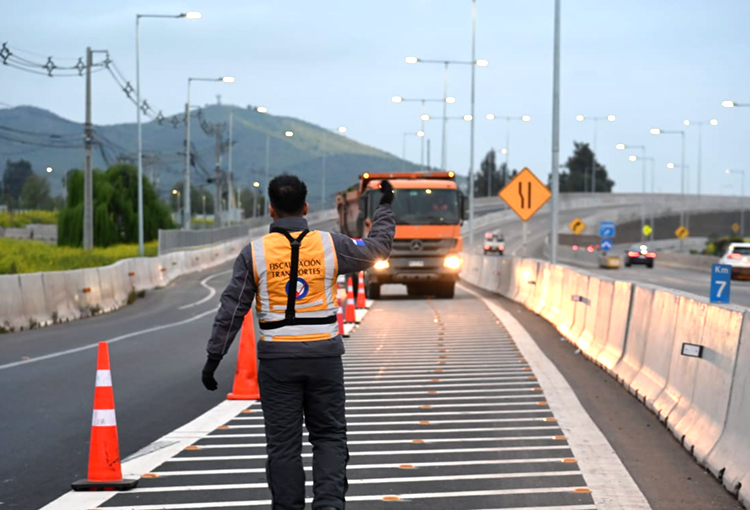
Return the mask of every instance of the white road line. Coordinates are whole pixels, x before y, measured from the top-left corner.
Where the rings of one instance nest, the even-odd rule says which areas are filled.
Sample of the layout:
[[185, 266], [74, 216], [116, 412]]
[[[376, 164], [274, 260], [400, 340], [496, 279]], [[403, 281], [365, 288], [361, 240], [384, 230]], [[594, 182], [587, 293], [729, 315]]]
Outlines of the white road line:
[[[468, 442], [519, 441], [544, 440], [554, 440], [558, 436], [506, 436], [455, 438], [430, 438], [424, 439], [422, 436], [429, 431], [414, 431], [414, 435], [420, 439], [372, 440], [348, 441], [347, 445], [373, 445], [396, 444], [416, 444], [449, 443], [453, 442], [460, 443]], [[266, 444], [262, 442], [256, 443], [233, 443], [202, 445], [195, 445], [194, 450], [215, 449], [235, 449], [258, 448], [265, 448]], [[555, 429], [558, 427], [529, 427], [517, 429], [476, 429], [472, 431], [497, 431], [532, 430], [534, 431]], [[252, 437], [263, 436], [257, 435]]]
[[[538, 494], [573, 493], [578, 490], [590, 492], [587, 488], [565, 487], [547, 488], [492, 490], [454, 492], [440, 492], [404, 494], [398, 495], [381, 495], [347, 496], [346, 501], [351, 502], [378, 501], [406, 501], [422, 499], [434, 499], [464, 497], [473, 497]], [[221, 508], [248, 507], [269, 506], [272, 500], [244, 500], [242, 501], [235, 501], [192, 503], [163, 504], [116, 507], [107, 507], [107, 510], [187, 510]], [[312, 498], [306, 498], [305, 503], [312, 503]]]
[[[528, 406], [531, 408], [543, 407], [536, 401], [531, 401], [527, 402], [503, 403], [496, 403], [492, 402], [486, 403], [479, 402], [477, 403], [455, 404], [429, 404], [427, 408], [422, 405], [394, 405], [372, 406], [351, 406], [347, 405], [347, 411], [364, 410], [400, 409], [429, 409], [480, 407], [496, 407], [519, 406]], [[526, 409], [508, 411], [506, 412], [525, 412]], [[543, 410], [548, 411], [548, 409]]]
[[[111, 344], [130, 338], [168, 329], [181, 326], [202, 319], [202, 318], [216, 313], [216, 310], [211, 309], [184, 320], [133, 332], [109, 339], [104, 341]], [[96, 343], [45, 355], [4, 365], [0, 365], [0, 370], [2, 370], [59, 357], [96, 348], [98, 347], [98, 342]]]
[[[561, 457], [550, 457], [546, 458], [498, 459], [457, 461], [447, 461], [416, 463], [359, 464], [347, 464], [347, 470], [403, 469], [416, 470], [433, 467], [447, 467], [470, 466], [526, 464], [538, 464], [575, 463], [574, 459]], [[265, 467], [258, 468], [220, 469], [165, 471], [160, 471], [153, 473], [158, 478], [167, 478], [185, 476], [204, 476], [265, 473]], [[312, 465], [307, 465], [302, 468], [306, 471], [312, 471]]]
[[[486, 419], [452, 420], [422, 420], [400, 421], [384, 421], [348, 422], [347, 426], [381, 426], [404, 425], [413, 425], [436, 426], [444, 424], [492, 423], [499, 422], [537, 422], [554, 421], [546, 418], [531, 417], [533, 418], [508, 418]], [[264, 428], [263, 424], [257, 425], [227, 425], [228, 430]], [[359, 433], [382, 433], [377, 431], [360, 431]], [[219, 435], [209, 436], [209, 438], [226, 437], [224, 434]]]
[[[427, 380], [428, 384], [405, 385], [398, 385], [398, 382], [391, 382], [390, 385], [382, 385], [380, 389], [384, 390], [407, 389], [440, 389], [452, 387], [460, 387], [464, 388], [479, 387], [516, 387], [524, 385], [537, 387], [539, 385], [535, 381], [527, 380], [525, 381], [489, 383], [490, 382], [480, 383], [467, 383], [447, 384], [441, 381], [431, 382]], [[359, 385], [367, 386], [369, 383], [359, 383]], [[439, 379], [437, 376], [435, 379]], [[511, 391], [512, 388], [507, 391]], [[518, 388], [519, 390], [524, 388]]]
[[[454, 373], [436, 372], [433, 370], [423, 374], [422, 378], [414, 378], [414, 375], [389, 375], [363, 376], [346, 376], [345, 380], [348, 384], [379, 383], [391, 379], [396, 379], [398, 383], [407, 382], [418, 382], [427, 379], [439, 377], [439, 378], [453, 381], [456, 380], [470, 380], [476, 378], [482, 380], [507, 380], [528, 379], [528, 377], [520, 376], [497, 376], [498, 372]], [[363, 381], [361, 383], [356, 381]]]
[[[441, 394], [494, 393], [524, 392], [533, 393], [539, 393], [541, 392], [532, 388], [521, 388], [503, 389], [499, 388], [493, 389], [448, 390], [442, 390], [436, 385], [431, 386], [425, 386], [423, 388], [437, 391]], [[348, 396], [349, 395], [361, 397], [366, 396], [383, 396], [406, 395], [416, 395], [425, 394], [424, 391], [380, 392], [367, 392], [347, 391]], [[477, 387], [482, 385], [473, 385]]]
[[509, 508], [483, 509], [473, 509], [476, 510], [597, 510], [597, 507], [593, 505], [574, 505], [572, 506], [555, 506], [533, 507], [517, 507]]
[[[445, 429], [436, 429], [425, 426], [423, 428], [404, 430], [383, 430], [347, 431], [347, 436], [371, 436], [375, 434], [382, 435], [388, 435], [411, 434], [416, 435], [433, 434], [456, 433], [483, 432], [518, 431], [533, 430], [542, 430], [559, 429], [559, 426], [554, 422], [550, 422], [552, 425], [542, 426], [514, 427], [487, 427], [467, 428]], [[207, 440], [233, 438], [265, 438], [265, 433], [254, 434], [250, 433], [246, 434], [224, 434], [204, 437]], [[230, 448], [258, 446], [254, 444], [237, 445], [229, 443], [228, 444], [210, 445], [210, 447], [221, 447]], [[361, 441], [349, 441], [348, 444], [369, 444]], [[532, 419], [531, 421], [538, 422], [542, 422], [544, 419]], [[457, 438], [453, 441], [463, 441], [463, 438]], [[307, 437], [307, 433], [303, 433], [303, 437]], [[501, 435], [496, 439], [504, 439]], [[209, 445], [202, 445], [202, 447], [209, 447]], [[513, 420], [516, 421], [527, 421], [525, 420]], [[375, 441], [372, 443], [376, 444], [379, 442]]]
[[595, 502], [600, 510], [651, 510], [650, 505], [605, 437], [584, 409], [574, 392], [563, 376], [537, 345], [533, 338], [513, 316], [495, 302], [486, 298], [460, 284], [461, 289], [480, 299], [501, 322], [514, 339], [532, 366], [545, 392], [546, 398], [563, 431], [569, 438], [569, 443], [580, 465], [588, 484], [592, 491]]
[[200, 300], [193, 303], [184, 305], [179, 307], [178, 310], [182, 310], [198, 306], [210, 300], [216, 293], [216, 289], [208, 285], [208, 281], [219, 275], [228, 274], [232, 272], [232, 270], [226, 270], [209, 276], [203, 279], [200, 283], [200, 285], [209, 290], [209, 294], [205, 297]]
[[[420, 398], [401, 398], [379, 399], [351, 399], [347, 398], [347, 403], [364, 403], [387, 402], [414, 402], [453, 401], [476, 400], [484, 400], [499, 399], [508, 400], [529, 399], [535, 396], [532, 394], [514, 396], [516, 395], [471, 396], [435, 397], [435, 395], [428, 392], [424, 392], [424, 396]], [[516, 403], [505, 403], [497, 402], [496, 405], [516, 405]], [[540, 400], [543, 395], [539, 394]]]
[[[354, 458], [371, 456], [416, 455], [454, 454], [465, 453], [489, 453], [531, 451], [564, 450], [570, 450], [570, 446], [566, 445], [540, 446], [506, 447], [465, 448], [447, 449], [409, 450], [386, 450], [380, 451], [350, 452], [350, 456]], [[234, 455], [214, 456], [192, 457], [174, 457], [168, 460], [164, 463], [185, 462], [218, 462], [241, 460], [266, 460], [267, 454], [259, 454], [257, 455]], [[302, 458], [311, 458], [313, 453], [301, 453]], [[548, 436], [543, 436], [542, 439], [553, 439]], [[426, 443], [431, 443], [431, 441], [426, 441]]]
[[[580, 471], [566, 470], [556, 471], [499, 473], [437, 476], [420, 476], [360, 479], [348, 479], [348, 485], [364, 485], [435, 482], [471, 480], [488, 480], [505, 479], [557, 477], [573, 476], [581, 477]], [[268, 485], [265, 481], [260, 483], [212, 484], [200, 485], [168, 486], [137, 488], [128, 492], [132, 494], [205, 491], [263, 489], [267, 489]], [[310, 487], [314, 484], [312, 480], [304, 482], [306, 486]]]
[[[552, 414], [551, 411], [544, 409], [531, 409], [529, 410], [503, 410], [481, 411], [463, 411], [441, 412], [434, 412], [427, 410], [421, 412], [409, 413], [369, 413], [357, 414], [347, 413], [346, 416], [348, 425], [362, 425], [362, 422], [353, 422], [352, 419], [361, 418], [394, 417], [402, 417], [417, 416], [426, 418], [434, 416], [446, 416], [457, 415], [461, 416], [484, 415], [500, 415], [511, 414], [534, 413], [543, 413]], [[261, 415], [256, 417], [238, 417], [233, 419], [232, 422], [237, 421], [260, 421], [264, 419]], [[398, 423], [385, 421], [383, 422], [374, 422], [380, 424]]]

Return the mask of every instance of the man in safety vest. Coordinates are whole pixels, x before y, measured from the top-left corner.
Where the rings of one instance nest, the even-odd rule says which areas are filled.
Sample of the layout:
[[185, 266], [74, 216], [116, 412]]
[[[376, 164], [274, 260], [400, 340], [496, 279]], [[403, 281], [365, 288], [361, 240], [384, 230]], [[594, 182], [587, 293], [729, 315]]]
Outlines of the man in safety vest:
[[273, 220], [269, 233], [243, 249], [235, 262], [231, 282], [221, 296], [221, 306], [216, 316], [208, 346], [208, 358], [202, 373], [203, 384], [212, 391], [218, 388], [214, 373], [222, 357], [226, 354], [255, 298], [261, 336], [258, 343], [259, 381], [267, 444], [266, 475], [272, 498], [272, 510], [301, 510], [305, 508], [305, 476], [301, 457], [303, 416], [313, 448], [313, 510], [344, 510], [347, 487], [346, 466], [349, 458], [346, 434], [344, 374], [341, 356], [344, 352], [343, 340], [338, 333], [336, 283], [337, 275], [361, 271], [390, 256], [395, 229], [395, 219], [391, 208], [393, 189], [388, 181], [382, 181], [380, 204], [375, 212], [370, 233], [366, 239], [353, 239], [341, 234], [309, 230], [305, 216], [308, 210], [306, 185], [295, 176], [281, 175], [269, 182], [270, 213]]

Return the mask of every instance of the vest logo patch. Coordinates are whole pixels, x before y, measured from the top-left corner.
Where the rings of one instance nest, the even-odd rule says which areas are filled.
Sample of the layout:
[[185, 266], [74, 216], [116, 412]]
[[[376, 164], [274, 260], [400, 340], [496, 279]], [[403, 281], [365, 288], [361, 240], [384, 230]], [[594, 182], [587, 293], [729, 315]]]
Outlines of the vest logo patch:
[[357, 246], [362, 246], [362, 247], [366, 246], [364, 241], [362, 239], [356, 238], [351, 238], [352, 242]]
[[[296, 301], [304, 298], [308, 295], [309, 291], [309, 284], [302, 278], [298, 278], [297, 282], [296, 295]], [[289, 288], [291, 282], [288, 282], [285, 287], [286, 294], [289, 295]]]

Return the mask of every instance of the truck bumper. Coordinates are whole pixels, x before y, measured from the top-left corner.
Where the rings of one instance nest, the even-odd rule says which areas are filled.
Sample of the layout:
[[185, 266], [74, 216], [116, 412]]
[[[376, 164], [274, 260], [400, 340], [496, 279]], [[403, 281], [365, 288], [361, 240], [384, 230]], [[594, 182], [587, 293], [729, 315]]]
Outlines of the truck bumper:
[[391, 259], [391, 266], [387, 269], [378, 271], [373, 269], [368, 270], [367, 275], [369, 282], [378, 284], [395, 283], [400, 283], [404, 284], [413, 283], [446, 282], [454, 282], [458, 280], [458, 275], [460, 271], [442, 267], [442, 257], [440, 260], [440, 267], [436, 264], [425, 264], [425, 267], [409, 267], [408, 260], [398, 259]]

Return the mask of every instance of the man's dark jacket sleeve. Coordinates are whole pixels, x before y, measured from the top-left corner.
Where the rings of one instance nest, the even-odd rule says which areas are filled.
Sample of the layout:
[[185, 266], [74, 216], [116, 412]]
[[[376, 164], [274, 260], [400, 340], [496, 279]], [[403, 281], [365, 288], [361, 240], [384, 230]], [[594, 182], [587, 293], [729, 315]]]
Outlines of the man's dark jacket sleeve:
[[395, 234], [395, 218], [390, 204], [380, 204], [375, 211], [372, 226], [368, 237], [362, 240], [364, 246], [356, 243], [348, 236], [338, 233], [332, 233], [338, 260], [338, 274], [354, 273], [371, 267], [379, 260], [387, 259], [390, 255]]
[[207, 349], [209, 359], [220, 360], [226, 354], [230, 347], [243, 323], [243, 319], [251, 307], [256, 291], [255, 281], [252, 264], [251, 248], [249, 244], [241, 251], [234, 264], [231, 281], [221, 296], [221, 305], [215, 318], [212, 332]]

